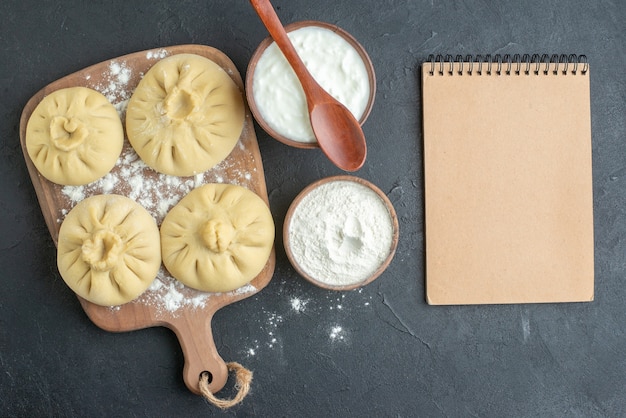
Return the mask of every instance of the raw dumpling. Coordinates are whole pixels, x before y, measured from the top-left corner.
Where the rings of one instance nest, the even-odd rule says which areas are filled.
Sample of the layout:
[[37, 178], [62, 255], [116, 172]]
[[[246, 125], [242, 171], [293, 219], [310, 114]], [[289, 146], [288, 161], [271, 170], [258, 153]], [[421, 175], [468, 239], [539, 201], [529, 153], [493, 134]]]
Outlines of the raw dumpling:
[[251, 281], [261, 272], [269, 257], [273, 246], [275, 232], [273, 220], [267, 204], [255, 193], [243, 187], [225, 184], [207, 184], [192, 191], [179, 202], [166, 216], [161, 226], [162, 257], [164, 265], [175, 278], [188, 286], [199, 290], [213, 292], [224, 292], [234, 290]]
[[124, 196], [116, 195], [95, 195], [80, 202], [68, 213], [59, 230], [57, 263], [60, 273], [66, 283], [76, 294], [93, 303], [105, 306], [120, 305], [135, 299], [148, 288], [156, 276], [161, 265], [160, 238], [157, 224], [148, 211], [134, 201]]
[[242, 93], [232, 79], [218, 64], [204, 57], [192, 54], [179, 54], [165, 58], [154, 65], [142, 79], [128, 103], [126, 114], [126, 128], [130, 143], [144, 162], [158, 172], [178, 176], [191, 176], [209, 169], [227, 157], [235, 146], [242, 132], [245, 115]]
[[121, 152], [124, 138], [122, 123], [114, 106], [100, 92], [84, 87], [72, 87], [55, 91], [44, 97], [34, 110], [27, 124], [25, 140], [27, 151], [36, 168], [47, 179], [60, 185], [83, 185], [96, 180], [108, 173], [114, 166]]

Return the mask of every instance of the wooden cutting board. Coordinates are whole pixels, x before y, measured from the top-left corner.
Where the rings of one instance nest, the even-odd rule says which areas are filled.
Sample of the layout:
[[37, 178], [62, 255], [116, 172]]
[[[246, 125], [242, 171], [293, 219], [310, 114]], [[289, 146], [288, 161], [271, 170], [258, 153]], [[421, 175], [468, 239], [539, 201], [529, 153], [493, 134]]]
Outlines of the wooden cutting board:
[[[247, 106], [244, 127], [238, 143], [226, 159], [211, 170], [191, 178], [180, 178], [159, 174], [142, 164], [126, 138], [121, 156], [116, 165], [105, 178], [85, 186], [60, 186], [49, 181], [40, 175], [27, 153], [25, 145], [26, 126], [31, 114], [43, 97], [58, 89], [77, 86], [87, 87], [100, 91], [115, 105], [124, 123], [125, 104], [144, 74], [160, 59], [174, 54], [191, 53], [209, 58], [222, 67], [239, 87], [243, 96], [243, 84], [240, 74], [230, 59], [222, 52], [212, 47], [200, 45], [181, 45], [133, 53], [96, 64], [51, 83], [35, 94], [24, 107], [20, 122], [20, 140], [27, 167], [52, 239], [56, 246], [61, 223], [64, 217], [79, 200], [95, 194], [112, 193], [125, 195], [137, 201], [152, 213], [159, 225], [166, 212], [192, 189], [202, 184], [216, 182], [242, 185], [256, 193], [269, 204], [262, 162], [250, 112]], [[117, 307], [104, 307], [93, 304], [79, 297], [79, 301], [89, 318], [98, 326], [107, 331], [120, 332], [156, 326], [164, 326], [174, 331], [181, 345], [185, 359], [183, 378], [188, 388], [199, 395], [199, 375], [206, 370], [211, 374], [209, 390], [214, 394], [225, 385], [228, 375], [226, 364], [217, 351], [212, 337], [211, 320], [215, 312], [222, 307], [253, 295], [266, 286], [272, 278], [275, 266], [274, 249], [263, 271], [247, 285], [228, 293], [205, 293], [186, 287], [171, 277], [163, 267], [152, 286], [136, 300]]]

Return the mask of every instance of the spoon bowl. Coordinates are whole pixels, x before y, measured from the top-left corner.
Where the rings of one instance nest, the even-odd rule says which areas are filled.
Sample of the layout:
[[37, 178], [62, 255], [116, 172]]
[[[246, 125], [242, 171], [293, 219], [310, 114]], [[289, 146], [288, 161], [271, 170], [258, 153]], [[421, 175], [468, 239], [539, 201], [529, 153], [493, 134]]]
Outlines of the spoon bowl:
[[328, 140], [322, 147], [323, 152], [339, 167], [346, 171], [356, 171], [361, 168], [364, 163], [367, 153], [365, 140], [360, 125], [353, 115], [347, 108], [336, 101], [327, 101], [322, 103], [316, 102], [312, 107], [310, 113], [311, 123], [316, 138], [332, 138], [332, 140]]
[[273, 39], [293, 69], [301, 84], [305, 94], [311, 121], [311, 125], [319, 146], [327, 157], [338, 167], [346, 171], [356, 171], [362, 167], [366, 159], [367, 149], [364, 135], [359, 123], [346, 107], [329, 94], [315, 81], [298, 55], [271, 4], [268, 0], [249, 0]]

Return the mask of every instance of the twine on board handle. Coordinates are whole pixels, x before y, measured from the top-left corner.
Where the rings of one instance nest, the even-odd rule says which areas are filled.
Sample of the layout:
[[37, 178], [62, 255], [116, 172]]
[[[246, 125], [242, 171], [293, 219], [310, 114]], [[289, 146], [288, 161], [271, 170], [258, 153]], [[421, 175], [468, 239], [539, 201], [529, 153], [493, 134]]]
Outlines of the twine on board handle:
[[200, 374], [199, 383], [199, 387], [202, 394], [210, 403], [224, 410], [240, 403], [246, 396], [249, 392], [253, 376], [252, 372], [236, 362], [231, 362], [226, 364], [229, 371], [235, 372], [236, 381], [235, 388], [237, 391], [236, 395], [231, 399], [222, 399], [218, 398], [209, 390], [210, 378], [210, 372], [204, 372]]

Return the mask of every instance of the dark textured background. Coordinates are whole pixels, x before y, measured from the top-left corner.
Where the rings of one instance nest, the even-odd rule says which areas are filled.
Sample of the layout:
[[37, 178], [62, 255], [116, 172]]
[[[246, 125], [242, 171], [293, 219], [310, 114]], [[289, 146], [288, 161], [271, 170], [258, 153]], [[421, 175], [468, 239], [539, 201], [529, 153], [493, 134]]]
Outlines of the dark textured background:
[[[283, 23], [312, 19], [336, 24], [354, 35], [367, 49], [376, 68], [378, 93], [372, 114], [364, 126], [369, 148], [367, 164], [356, 174], [377, 184], [391, 198], [400, 219], [401, 237], [396, 257], [383, 277], [358, 292], [332, 293], [311, 286], [297, 275], [286, 259], [280, 238], [277, 242], [278, 263], [272, 282], [260, 294], [220, 310], [212, 321], [216, 344], [225, 361], [237, 360], [256, 373], [250, 395], [227, 414], [266, 416], [561, 416], [576, 417], [625, 416], [626, 412], [626, 239], [626, 106], [626, 3], [619, 1], [381, 1], [289, 0], [274, 2]], [[423, 204], [419, 65], [429, 54], [570, 53], [587, 54], [591, 66], [596, 270], [594, 303], [496, 306], [430, 307], [424, 301]], [[192, 43], [211, 45], [227, 53], [244, 76], [248, 60], [267, 33], [247, 1], [20, 1], [0, 1], [0, 142], [0, 416], [195, 416], [221, 413], [186, 389], [182, 380], [183, 357], [175, 336], [163, 327], [113, 335], [92, 324], [58, 274], [53, 243], [49, 236], [19, 147], [18, 120], [26, 100], [48, 83], [87, 66], [128, 53], [169, 45]], [[273, 140], [257, 127], [272, 209], [280, 235], [287, 206], [301, 189], [318, 178], [341, 173], [318, 152], [292, 149]], [[293, 298], [307, 302], [302, 313], [291, 306]], [[342, 327], [338, 339], [331, 336], [334, 327]]]

